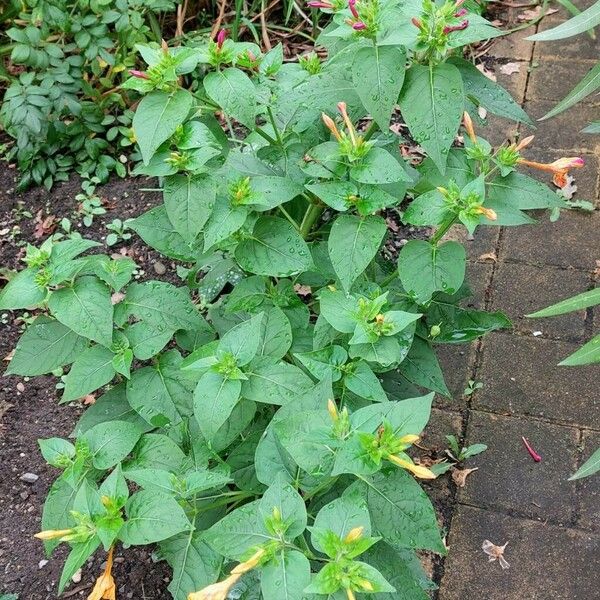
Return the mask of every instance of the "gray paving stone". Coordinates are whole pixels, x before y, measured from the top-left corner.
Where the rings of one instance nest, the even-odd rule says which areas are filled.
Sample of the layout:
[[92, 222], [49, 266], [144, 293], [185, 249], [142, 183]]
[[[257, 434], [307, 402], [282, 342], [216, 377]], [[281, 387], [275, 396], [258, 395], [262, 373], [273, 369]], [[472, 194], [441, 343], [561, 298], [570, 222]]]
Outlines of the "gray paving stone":
[[[528, 418], [509, 417], [473, 411], [470, 416], [467, 432], [467, 443], [484, 443], [488, 445], [488, 450], [468, 460], [467, 467], [480, 469], [469, 476], [466, 486], [459, 491], [459, 500], [464, 503], [516, 512], [521, 515], [564, 523], [572, 523], [575, 507], [575, 486], [567, 481], [576, 462], [578, 433], [577, 429], [554, 425]], [[526, 437], [542, 458], [541, 462], [534, 462], [523, 445], [522, 436]]]
[[[549, 65], [545, 58], [540, 66], [531, 70], [527, 91], [527, 100], [544, 100], [555, 101], [566, 97], [573, 88], [588, 72], [596, 64], [597, 60], [552, 60]], [[588, 104], [593, 103], [598, 104], [599, 98], [595, 92], [588, 96], [582, 102]], [[540, 127], [552, 126], [551, 121], [540, 123]]]
[[451, 239], [459, 242], [465, 246], [467, 252], [467, 256], [470, 261], [476, 261], [484, 254], [488, 254], [494, 252], [497, 245], [500, 228], [496, 226], [481, 226], [476, 229], [473, 236], [469, 236], [467, 230], [461, 225], [455, 225], [443, 239]]
[[[579, 526], [596, 532], [600, 532], [600, 472], [587, 478], [581, 479], [575, 483], [578, 495], [579, 503], [579, 516], [577, 522]], [[593, 454], [596, 449], [600, 447], [600, 432], [586, 431], [583, 433], [582, 454], [577, 466], [578, 467]]]
[[[600, 144], [600, 136], [582, 133], [582, 129], [591, 122], [598, 119], [599, 111], [598, 107], [579, 103], [574, 109], [563, 112], [549, 121], [538, 124], [534, 141], [532, 147], [547, 150], [563, 150], [567, 154], [579, 155], [583, 152], [593, 152]], [[561, 98], [557, 98], [557, 102], [537, 101], [526, 102], [524, 108], [533, 119], [539, 119], [550, 111]]]
[[523, 32], [517, 32], [509, 35], [500, 37], [495, 39], [489, 51], [489, 55], [498, 58], [508, 59], [511, 61], [520, 60], [529, 61], [532, 55], [534, 43], [527, 41]]
[[[600, 550], [600, 536], [465, 506], [461, 506], [453, 519], [449, 540], [450, 549], [439, 593], [438, 600], [591, 600], [598, 597], [598, 573], [596, 567]], [[511, 567], [503, 571], [497, 561], [489, 562], [481, 547], [484, 538], [498, 545], [508, 542], [504, 555]]]
[[466, 402], [463, 393], [470, 377], [471, 365], [475, 355], [475, 344], [436, 344], [435, 349], [443, 373], [445, 377], [446, 383], [452, 395], [452, 400], [436, 394], [435, 406], [457, 410], [466, 407]]
[[473, 397], [471, 406], [498, 413], [516, 415], [528, 415], [546, 418], [564, 423], [600, 430], [600, 396], [598, 392], [598, 369], [594, 365], [576, 368], [556, 366], [560, 361], [578, 348], [579, 344], [518, 335], [492, 333], [483, 341], [482, 364], [477, 378], [485, 384]]
[[590, 281], [588, 274], [580, 271], [561, 269], [545, 266], [541, 267], [524, 264], [517, 264], [502, 262], [497, 267], [491, 288], [491, 308], [505, 313], [512, 321], [515, 329], [529, 333], [541, 331], [544, 336], [569, 340], [584, 340], [586, 310], [558, 316], [552, 318], [536, 319], [527, 318], [525, 315], [582, 292], [588, 288]]
[[534, 264], [593, 270], [596, 266], [596, 262], [600, 257], [600, 213], [597, 211], [591, 214], [578, 211], [563, 211], [558, 221], [551, 223], [545, 215], [537, 216], [541, 220], [535, 225], [505, 228], [501, 256], [505, 260], [512, 260]]

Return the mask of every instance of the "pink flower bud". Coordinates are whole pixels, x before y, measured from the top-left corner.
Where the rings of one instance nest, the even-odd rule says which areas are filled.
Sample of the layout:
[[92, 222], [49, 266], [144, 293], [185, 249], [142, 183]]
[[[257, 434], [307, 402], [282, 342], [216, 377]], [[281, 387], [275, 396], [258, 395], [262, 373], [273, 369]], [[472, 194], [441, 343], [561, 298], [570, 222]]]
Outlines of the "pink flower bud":
[[459, 8], [466, 0], [456, 0], [455, 4], [455, 8]]
[[353, 29], [358, 31], [366, 29], [366, 27], [367, 27], [365, 23], [361, 21], [356, 21], [358, 22], [353, 23], [352, 27]]
[[421, 20], [416, 17], [413, 17], [411, 20], [412, 24], [420, 30], [422, 28], [422, 24]]
[[356, 9], [356, 0], [348, 0], [348, 5], [350, 10], [352, 14], [355, 19], [360, 19], [359, 15]]
[[467, 14], [469, 12], [464, 8], [459, 9], [454, 15], [455, 18], [459, 18]]
[[467, 28], [469, 24], [469, 20], [464, 20], [464, 21], [459, 24], [460, 25], [452, 26], [446, 26], [443, 31], [443, 33], [447, 35], [448, 34], [452, 32], [457, 31], [463, 30]]
[[334, 6], [328, 2], [316, 0], [310, 0], [312, 1], [307, 2], [307, 6], [311, 8], [330, 9], [334, 9]]
[[129, 70], [129, 74], [134, 77], [147, 80], [149, 79], [149, 77], [145, 72], [137, 70]]
[[225, 29], [221, 29], [218, 33], [216, 38], [217, 46], [220, 50], [221, 49], [224, 43], [227, 36], [227, 32]]

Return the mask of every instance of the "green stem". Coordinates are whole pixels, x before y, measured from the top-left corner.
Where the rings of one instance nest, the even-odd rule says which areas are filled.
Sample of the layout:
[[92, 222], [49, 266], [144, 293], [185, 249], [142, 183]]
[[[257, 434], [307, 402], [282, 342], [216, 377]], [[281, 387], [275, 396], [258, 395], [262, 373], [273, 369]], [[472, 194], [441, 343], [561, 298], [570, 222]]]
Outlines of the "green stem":
[[375, 121], [372, 121], [366, 131], [363, 137], [364, 141], [368, 141], [379, 128]]
[[300, 233], [304, 239], [306, 239], [316, 221], [317, 221], [324, 209], [323, 207], [315, 203], [311, 203], [306, 212], [303, 218], [302, 222], [300, 226]]
[[433, 236], [430, 241], [434, 245], [438, 243], [439, 241], [452, 226], [458, 221], [458, 214], [455, 214], [453, 217], [440, 226]]
[[272, 145], [277, 145], [278, 141], [277, 140], [273, 138], [262, 129], [260, 127], [256, 127], [255, 129], [256, 133], [257, 133]]
[[293, 217], [288, 213], [286, 209], [284, 209], [281, 205], [277, 207], [282, 213], [294, 227], [296, 230], [300, 231], [300, 227], [299, 226]]
[[267, 111], [269, 118], [271, 124], [275, 133], [278, 145], [283, 148], [283, 141], [280, 133], [275, 121], [274, 116], [272, 110], [270, 106], [267, 106]]

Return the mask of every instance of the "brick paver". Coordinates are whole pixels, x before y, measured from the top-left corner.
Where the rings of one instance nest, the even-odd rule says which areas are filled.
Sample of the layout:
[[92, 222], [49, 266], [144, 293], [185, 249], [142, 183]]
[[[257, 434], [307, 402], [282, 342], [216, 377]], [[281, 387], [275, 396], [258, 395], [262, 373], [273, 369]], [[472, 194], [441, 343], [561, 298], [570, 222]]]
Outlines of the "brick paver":
[[[536, 225], [501, 229], [482, 228], [467, 242], [470, 284], [475, 295], [471, 305], [505, 312], [513, 321], [513, 330], [494, 333], [468, 347], [443, 347], [438, 353], [454, 399], [437, 400], [436, 418], [447, 412], [431, 437], [440, 441], [440, 427], [462, 432], [465, 443], [488, 443], [489, 450], [467, 461], [466, 467], [479, 467], [459, 490], [446, 477], [432, 485], [434, 503], [446, 502], [443, 523], [449, 530], [449, 554], [436, 569], [440, 586], [434, 597], [440, 600], [582, 600], [600, 597], [596, 567], [600, 550], [600, 476], [569, 483], [568, 478], [600, 444], [600, 399], [597, 367], [570, 368], [556, 366], [560, 360], [578, 348], [600, 322], [600, 311], [589, 310], [551, 319], [526, 319], [524, 315], [571, 295], [593, 288], [597, 280], [600, 255], [600, 212], [562, 211], [559, 221], [549, 222], [548, 214], [538, 210]], [[547, 113], [600, 58], [600, 42], [585, 35], [555, 42], [533, 44], [524, 40], [530, 29], [497, 41], [488, 52], [498, 62], [488, 66], [535, 120]], [[584, 155], [587, 168], [574, 172], [578, 189], [574, 199], [585, 199], [599, 207], [600, 137], [580, 133], [583, 126], [600, 117], [600, 98], [595, 94], [570, 111], [537, 124], [535, 141], [525, 152], [529, 159], [547, 163], [561, 156]], [[496, 144], [516, 134], [516, 125], [489, 116], [489, 128], [481, 134]], [[489, 562], [481, 547], [484, 538], [507, 546], [506, 557], [512, 566], [504, 572], [497, 562]], [[541, 21], [540, 31], [556, 25], [567, 17], [563, 9]], [[521, 436], [526, 436], [543, 459], [535, 463], [523, 446]], [[468, 379], [482, 382], [484, 386], [470, 397], [463, 394]], [[500, 73], [499, 64], [516, 61], [520, 71], [509, 76]], [[530, 174], [549, 184], [548, 178], [533, 170]], [[583, 9], [594, 0], [575, 1]], [[521, 126], [522, 136], [532, 132]], [[462, 234], [450, 232], [456, 240]]]

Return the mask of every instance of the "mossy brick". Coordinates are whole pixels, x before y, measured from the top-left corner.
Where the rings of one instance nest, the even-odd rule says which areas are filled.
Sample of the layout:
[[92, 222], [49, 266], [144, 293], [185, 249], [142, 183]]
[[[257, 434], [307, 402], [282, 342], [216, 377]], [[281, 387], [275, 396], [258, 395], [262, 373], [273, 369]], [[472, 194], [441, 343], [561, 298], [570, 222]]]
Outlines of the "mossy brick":
[[[598, 597], [598, 575], [596, 566], [600, 552], [600, 536], [557, 526], [467, 506], [460, 506], [453, 520], [448, 542], [450, 547], [437, 600], [590, 600]], [[504, 555], [511, 567], [504, 571], [497, 561], [490, 562], [481, 547], [485, 538], [497, 545], [508, 543]], [[503, 490], [498, 488], [497, 493], [502, 494]]]
[[[555, 102], [562, 99], [568, 95], [576, 83], [580, 81], [597, 62], [588, 60], [554, 60], [549, 63], [543, 61], [539, 67], [532, 68], [527, 89], [527, 100], [546, 100]], [[598, 105], [600, 101], [596, 92], [583, 99], [581, 103]], [[552, 120], [540, 124], [541, 127], [552, 127]]]
[[[459, 501], [482, 507], [489, 507], [509, 511], [513, 510], [524, 516], [552, 520], [556, 522], [571, 523], [575, 510], [575, 487], [567, 481], [576, 463], [577, 455], [578, 429], [556, 425], [529, 418], [501, 416], [474, 410], [469, 417], [466, 444], [483, 443], [489, 447], [486, 451], [467, 460], [466, 467], [479, 469], [468, 477], [466, 486], [459, 490]], [[535, 462], [526, 450], [522, 440], [523, 435], [542, 457], [542, 462]]]
[[[596, 532], [600, 532], [600, 471], [589, 477], [580, 479], [572, 483], [577, 489], [579, 504], [579, 514], [577, 522], [580, 527]], [[600, 432], [596, 431], [584, 431], [582, 441], [582, 453], [577, 465], [578, 469], [600, 446]]]
[[559, 362], [580, 347], [580, 344], [518, 335], [492, 333], [483, 341], [482, 362], [478, 378], [485, 385], [473, 395], [472, 407], [501, 414], [518, 415], [528, 415], [545, 418], [562, 423], [600, 430], [600, 397], [598, 393], [598, 371], [596, 366], [570, 367], [557, 366]]
[[533, 319], [525, 316], [550, 305], [585, 291], [590, 283], [589, 275], [584, 272], [557, 268], [546, 266], [542, 267], [502, 262], [497, 267], [490, 291], [492, 299], [491, 309], [503, 311], [511, 320], [515, 329], [531, 334], [541, 331], [544, 336], [575, 341], [584, 340], [586, 310], [569, 313], [551, 318]]
[[561, 212], [559, 220], [553, 223], [548, 221], [547, 215], [538, 215], [539, 222], [533, 225], [505, 228], [501, 256], [505, 260], [511, 260], [533, 264], [590, 270], [596, 269], [596, 262], [600, 257], [600, 213], [597, 211], [591, 214], [573, 210]]
[[[582, 130], [591, 122], [598, 119], [599, 107], [579, 103], [577, 106], [558, 115], [547, 121], [538, 124], [532, 147], [544, 150], [560, 150], [564, 153], [579, 154], [586, 152], [593, 153], [600, 144], [600, 137], [583, 133]], [[525, 103], [524, 108], [533, 119], [539, 119], [549, 112], [560, 99], [555, 102], [533, 100]]]

